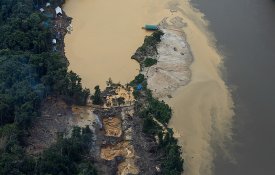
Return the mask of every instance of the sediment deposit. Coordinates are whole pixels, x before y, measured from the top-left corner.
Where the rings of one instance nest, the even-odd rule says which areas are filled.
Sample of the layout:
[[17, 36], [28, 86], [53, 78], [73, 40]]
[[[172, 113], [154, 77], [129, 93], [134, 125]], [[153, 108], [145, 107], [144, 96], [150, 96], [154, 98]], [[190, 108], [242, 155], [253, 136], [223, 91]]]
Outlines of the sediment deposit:
[[161, 29], [165, 33], [161, 38], [161, 42], [158, 44], [157, 49], [158, 54], [156, 56], [157, 64], [147, 68], [144, 68], [142, 72], [147, 78], [148, 88], [152, 90], [154, 95], [158, 97], [164, 97], [171, 94], [179, 87], [187, 84], [190, 80], [191, 76], [191, 72], [189, 67], [192, 62], [192, 55], [189, 48], [184, 36], [183, 32], [176, 31], [167, 29]]

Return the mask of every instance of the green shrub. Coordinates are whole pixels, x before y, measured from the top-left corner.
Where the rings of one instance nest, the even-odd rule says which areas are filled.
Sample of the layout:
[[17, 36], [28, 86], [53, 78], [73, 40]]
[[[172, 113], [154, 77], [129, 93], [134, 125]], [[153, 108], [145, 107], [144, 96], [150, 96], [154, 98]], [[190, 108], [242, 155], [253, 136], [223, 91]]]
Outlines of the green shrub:
[[93, 104], [98, 105], [102, 105], [103, 103], [103, 101], [101, 97], [101, 91], [99, 87], [100, 86], [95, 86], [94, 90], [95, 89], [94, 95], [91, 97], [93, 101]]
[[144, 61], [144, 65], [145, 67], [149, 67], [153, 65], [157, 64], [157, 60], [152, 58], [146, 58]]
[[149, 113], [153, 116], [160, 122], [163, 124], [168, 124], [169, 120], [170, 120], [172, 115], [172, 111], [170, 107], [163, 101], [158, 101], [158, 100], [154, 98], [150, 98], [152, 99], [149, 99], [149, 103], [147, 109], [148, 113]]
[[144, 82], [145, 78], [146, 77], [142, 74], [138, 74], [133, 81], [130, 82], [131, 87], [132, 86], [135, 86]]
[[146, 117], [143, 121], [143, 132], [147, 134], [151, 134], [154, 135], [160, 132], [161, 132], [162, 128], [150, 117]]
[[164, 152], [165, 152], [165, 156], [161, 159], [161, 164], [162, 174], [167, 175], [180, 175], [183, 171], [183, 162], [184, 162], [181, 156], [181, 147], [177, 145], [178, 141], [173, 137], [173, 133], [172, 129], [168, 129], [168, 131], [165, 136], [164, 139], [160, 145], [160, 149]]

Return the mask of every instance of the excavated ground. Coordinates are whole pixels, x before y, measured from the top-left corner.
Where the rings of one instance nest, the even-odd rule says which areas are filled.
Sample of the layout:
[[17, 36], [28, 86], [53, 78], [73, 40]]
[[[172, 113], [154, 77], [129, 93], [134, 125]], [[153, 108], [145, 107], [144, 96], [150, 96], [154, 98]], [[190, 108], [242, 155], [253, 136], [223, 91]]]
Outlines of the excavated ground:
[[134, 157], [134, 149], [132, 145], [131, 145], [129, 141], [122, 141], [124, 142], [120, 142], [115, 145], [110, 145], [101, 148], [101, 158], [107, 160], [113, 160], [115, 157], [120, 156], [124, 157], [125, 158], [130, 158]]
[[63, 134], [67, 135], [70, 134], [74, 126], [84, 127], [88, 125], [93, 131], [94, 129], [93, 125], [95, 117], [92, 111], [91, 112], [91, 107], [75, 106], [70, 106], [65, 103], [62, 99], [54, 97], [49, 97], [41, 103], [41, 116], [35, 119], [34, 124], [29, 130], [29, 137], [26, 138], [26, 145], [27, 143], [26, 149], [27, 153], [31, 155], [37, 155], [54, 143], [55, 143], [59, 134], [63, 135]]
[[[103, 108], [98, 108], [94, 111], [98, 117], [99, 126], [103, 126], [97, 130], [96, 134], [98, 138], [97, 143], [99, 150], [99, 159], [98, 157], [99, 166], [103, 164], [100, 169], [100, 174], [107, 174], [111, 172], [114, 174], [115, 171], [119, 175], [134, 174], [138, 174], [139, 170], [136, 164], [137, 159], [132, 141], [133, 136], [132, 129], [133, 123], [132, 121], [134, 110], [133, 111], [134, 98], [132, 94], [133, 88], [130, 87], [126, 88], [122, 86], [118, 86], [115, 88], [109, 87], [103, 94], [105, 103]], [[125, 103], [122, 105], [118, 103], [117, 99], [123, 97]]]
[[139, 171], [135, 164], [135, 160], [133, 159], [126, 159], [126, 160], [118, 165], [118, 174], [123, 175], [134, 174], [138, 174], [139, 172]]
[[103, 125], [105, 129], [105, 135], [107, 136], [120, 137], [122, 134], [121, 121], [122, 120], [117, 117], [107, 117], [103, 118]]
[[114, 91], [114, 94], [110, 94], [106, 96], [106, 104], [104, 104], [104, 107], [108, 107], [119, 106], [117, 99], [119, 98], [123, 98], [124, 100], [124, 106], [127, 105], [131, 105], [133, 104], [135, 99], [134, 98], [133, 93], [134, 89], [131, 87], [125, 88], [127, 87], [122, 86], [118, 86]]
[[27, 147], [26, 148], [27, 153], [31, 155], [36, 155], [40, 153], [45, 149], [55, 142], [59, 133], [63, 133], [67, 132], [70, 124], [69, 120], [71, 119], [72, 115], [72, 111], [71, 111], [69, 106], [67, 106], [65, 102], [61, 99], [52, 97], [48, 97], [47, 99], [43, 101], [41, 107], [41, 116], [35, 119], [35, 122], [34, 120], [35, 125], [30, 128], [29, 131], [30, 136], [26, 138]]

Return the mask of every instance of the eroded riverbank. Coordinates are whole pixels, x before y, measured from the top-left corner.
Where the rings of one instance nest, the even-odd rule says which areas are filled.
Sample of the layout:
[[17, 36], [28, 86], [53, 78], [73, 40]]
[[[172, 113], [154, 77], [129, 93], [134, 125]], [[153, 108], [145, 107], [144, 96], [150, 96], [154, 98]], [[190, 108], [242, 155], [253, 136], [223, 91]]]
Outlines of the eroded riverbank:
[[[179, 133], [184, 152], [186, 165], [185, 166], [186, 174], [192, 175], [203, 174], [211, 174], [213, 157], [213, 148], [210, 142], [219, 143], [223, 149], [224, 140], [230, 139], [231, 131], [231, 121], [233, 114], [232, 108], [233, 104], [229, 91], [221, 78], [219, 69], [222, 59], [213, 46], [212, 39], [208, 33], [207, 28], [207, 23], [202, 20], [202, 14], [194, 10], [188, 2], [170, 1], [157, 2], [153, 0], [131, 1], [120, 0], [120, 2], [94, 1], [87, 1], [77, 2], [72, 0], [67, 2], [65, 8], [69, 15], [73, 17], [74, 32], [66, 38], [66, 53], [71, 65], [71, 68], [81, 75], [84, 85], [92, 89], [97, 84], [104, 86], [106, 81], [110, 76], [114, 81], [129, 82], [138, 73], [138, 65], [129, 59], [133, 53], [141, 44], [146, 33], [140, 29], [145, 23], [158, 23], [164, 18], [168, 18], [181, 17], [187, 26], [179, 26], [186, 33], [186, 37], [194, 56], [194, 62], [191, 67], [192, 79], [188, 85], [177, 90], [167, 102], [172, 106], [174, 113], [171, 124]], [[89, 24], [90, 28], [86, 28]]]

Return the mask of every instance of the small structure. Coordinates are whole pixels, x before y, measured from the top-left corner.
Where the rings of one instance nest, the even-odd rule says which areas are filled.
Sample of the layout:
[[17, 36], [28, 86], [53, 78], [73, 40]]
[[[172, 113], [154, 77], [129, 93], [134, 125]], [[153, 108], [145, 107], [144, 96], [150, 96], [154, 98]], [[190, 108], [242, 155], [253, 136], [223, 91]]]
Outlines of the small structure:
[[50, 7], [51, 5], [48, 1], [46, 4], [46, 7]]
[[45, 10], [44, 9], [44, 8], [41, 8], [39, 9], [42, 14]]
[[59, 6], [55, 8], [56, 14], [58, 17], [60, 15], [61, 17], [62, 13], [62, 10]]
[[55, 45], [57, 43], [56, 39], [52, 39], [52, 43]]
[[142, 26], [143, 29], [148, 30], [159, 30], [159, 27], [156, 25], [150, 25], [146, 24], [143, 28]]

